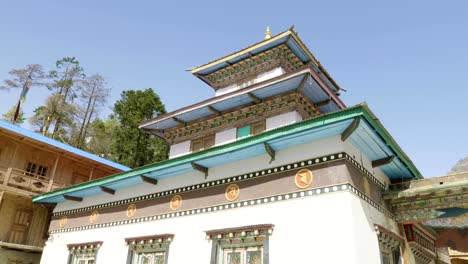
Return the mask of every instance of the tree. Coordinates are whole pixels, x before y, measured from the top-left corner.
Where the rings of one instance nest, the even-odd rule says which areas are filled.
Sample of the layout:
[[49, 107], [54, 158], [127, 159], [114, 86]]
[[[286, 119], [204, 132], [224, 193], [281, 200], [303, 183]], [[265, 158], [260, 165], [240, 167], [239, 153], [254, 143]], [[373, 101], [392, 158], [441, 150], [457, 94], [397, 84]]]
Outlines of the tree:
[[165, 107], [161, 102], [159, 96], [150, 88], [143, 91], [139, 90], [131, 90], [122, 92], [121, 99], [116, 102], [114, 106], [114, 114], [120, 125], [115, 132], [115, 141], [112, 145], [112, 159], [120, 163], [133, 168], [142, 166], [151, 163], [167, 159], [168, 146], [164, 140], [144, 132], [137, 127], [143, 121], [149, 119], [159, 114], [165, 113]]
[[104, 120], [96, 119], [90, 124], [87, 136], [84, 140], [86, 144], [84, 149], [99, 156], [111, 159], [112, 157], [112, 150], [111, 148], [114, 141], [115, 136], [115, 132], [120, 125], [118, 121], [111, 115], [110, 117]]
[[103, 76], [98, 74], [94, 74], [94, 75], [87, 77], [80, 81], [78, 87], [80, 95], [78, 97], [81, 104], [77, 104], [79, 128], [75, 137], [74, 144], [76, 147], [81, 148], [87, 135], [88, 128], [92, 120], [96, 118], [96, 110], [100, 107], [105, 104], [109, 95], [110, 89], [106, 86], [107, 84]]
[[26, 119], [24, 116], [24, 113], [21, 109], [16, 120], [16, 121], [13, 122], [13, 117], [15, 114], [17, 106], [15, 104], [7, 113], [3, 114], [1, 119], [7, 122], [12, 123], [18, 125], [22, 124]]
[[59, 138], [59, 134], [63, 134], [63, 132], [67, 130], [61, 128], [65, 124], [71, 124], [67, 121], [73, 113], [74, 108], [72, 104], [73, 99], [77, 96], [74, 88], [76, 82], [85, 76], [83, 68], [80, 66], [79, 61], [74, 58], [76, 57], [66, 57], [56, 62], [56, 70], [52, 70], [49, 74], [49, 78], [52, 78], [52, 83], [48, 85], [49, 89], [54, 91], [53, 97], [55, 97], [56, 103], [51, 105], [52, 108], [50, 109], [51, 115], [47, 117], [44, 127], [45, 132], [48, 133], [50, 125], [54, 124], [54, 128], [51, 137], [56, 139]]
[[4, 80], [4, 85], [0, 86], [0, 90], [6, 90], [19, 88], [23, 88], [28, 81], [30, 81], [30, 88], [33, 87], [44, 86], [44, 80], [46, 76], [41, 65], [37, 64], [28, 64], [25, 68], [19, 69], [12, 69], [9, 73], [13, 78]]

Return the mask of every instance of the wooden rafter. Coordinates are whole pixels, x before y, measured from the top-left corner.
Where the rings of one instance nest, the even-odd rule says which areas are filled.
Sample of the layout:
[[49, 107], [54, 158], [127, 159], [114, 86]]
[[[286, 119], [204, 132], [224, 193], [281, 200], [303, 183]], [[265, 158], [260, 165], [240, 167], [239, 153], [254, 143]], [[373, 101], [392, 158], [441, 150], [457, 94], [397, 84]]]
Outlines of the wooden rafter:
[[215, 114], [220, 115], [222, 114], [222, 112], [209, 105], [207, 106], [210, 111]]
[[261, 103], [262, 101], [262, 99], [261, 99], [253, 94], [253, 93], [250, 92], [246, 94], [250, 97], [248, 98], [250, 98], [256, 103]]
[[176, 117], [172, 117], [173, 120], [183, 126], [187, 125], [185, 124], [187, 123], [181, 120]]
[[142, 176], [144, 175], [140, 176], [143, 182], [145, 182], [153, 185], [157, 185], [158, 181], [159, 180], [146, 176]]
[[358, 128], [360, 122], [360, 118], [355, 118], [352, 122], [344, 131], [341, 135], [341, 140], [344, 141], [350, 136], [351, 136], [354, 131]]
[[316, 103], [314, 103], [314, 107], [316, 108], [327, 105], [331, 102], [331, 99], [330, 98], [322, 101], [320, 101]]
[[372, 166], [373, 168], [382, 166], [390, 163], [394, 160], [395, 156], [391, 155], [393, 156], [390, 156], [380, 159], [372, 161]]
[[208, 168], [193, 162], [192, 161], [191, 165], [193, 169], [201, 172], [204, 173], [205, 177], [205, 180], [208, 176]]
[[270, 157], [270, 161], [269, 163], [273, 162], [275, 159], [275, 151], [269, 144], [265, 142], [264, 144], [265, 150]]
[[50, 203], [45, 202], [41, 203], [37, 203], [47, 208], [53, 208], [58, 204], [56, 203]]
[[112, 194], [113, 195], [115, 194], [115, 190], [104, 186], [100, 186], [101, 191], [105, 192], [106, 193]]
[[79, 197], [67, 195], [63, 195], [64, 199], [72, 201], [80, 202], [84, 199], [81, 197]]
[[307, 73], [303, 78], [300, 83], [296, 89], [297, 92], [300, 93], [305, 85], [306, 82], [308, 78], [308, 77]]

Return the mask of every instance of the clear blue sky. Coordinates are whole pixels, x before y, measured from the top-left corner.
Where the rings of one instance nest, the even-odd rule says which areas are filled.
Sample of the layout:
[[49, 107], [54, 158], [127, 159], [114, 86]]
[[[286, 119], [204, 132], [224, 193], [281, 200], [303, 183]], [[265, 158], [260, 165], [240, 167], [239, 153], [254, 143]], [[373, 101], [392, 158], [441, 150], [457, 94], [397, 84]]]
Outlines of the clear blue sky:
[[[341, 97], [348, 106], [366, 101], [400, 145], [426, 177], [441, 175], [447, 172], [456, 161], [468, 154], [468, 0], [444, 1], [246, 1], [110, 1], [105, 0], [95, 1], [25, 1], [1, 1], [0, 9], [0, 80], [6, 79], [8, 70], [32, 63], [42, 64], [50, 69], [57, 59], [67, 56], [76, 56], [88, 73], [100, 73], [107, 77], [113, 89], [109, 107], [117, 100], [122, 90], [154, 88], [161, 97], [168, 111], [211, 97], [214, 91], [184, 70], [200, 65], [263, 39], [267, 24], [275, 34], [294, 25], [299, 35], [338, 83], [349, 91]], [[34, 90], [28, 94], [25, 109], [28, 116], [32, 115], [32, 110], [43, 103], [46, 91]], [[6, 112], [17, 100], [20, 91], [0, 92], [0, 113]], [[109, 113], [109, 109], [104, 109], [102, 115]]]

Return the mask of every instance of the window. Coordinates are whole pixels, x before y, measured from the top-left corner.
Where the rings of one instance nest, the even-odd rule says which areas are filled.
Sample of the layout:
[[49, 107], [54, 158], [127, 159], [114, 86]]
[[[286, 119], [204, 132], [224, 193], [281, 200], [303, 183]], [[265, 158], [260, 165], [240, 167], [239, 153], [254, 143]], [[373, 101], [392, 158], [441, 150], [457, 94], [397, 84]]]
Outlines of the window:
[[165, 234], [163, 235], [157, 235], [141, 237], [129, 238], [125, 239], [129, 247], [129, 263], [134, 264], [166, 264], [168, 258], [169, 246], [174, 236], [173, 234]]
[[379, 225], [375, 224], [375, 228], [379, 240], [379, 244], [381, 259], [381, 264], [401, 264], [400, 251], [400, 246], [403, 242], [403, 238], [397, 234]]
[[35, 163], [29, 162], [27, 166], [26, 171], [27, 172], [26, 175], [31, 176], [33, 176], [36, 170], [37, 165]]
[[28, 164], [26, 168], [26, 175], [31, 176], [35, 176], [37, 175], [43, 178], [44, 178], [47, 176], [47, 172], [48, 168], [45, 166], [39, 165], [32, 162], [28, 162]]
[[265, 120], [263, 120], [243, 127], [241, 127], [237, 129], [237, 138], [240, 139], [249, 136], [253, 135], [257, 135], [265, 131]]
[[263, 253], [263, 248], [262, 246], [258, 246], [256, 247], [241, 248], [225, 249], [223, 251], [223, 263], [230, 264], [239, 264], [243, 263], [250, 264], [259, 264], [263, 263], [262, 259]]
[[194, 140], [191, 143], [191, 152], [196, 152], [204, 150], [209, 148], [213, 146], [215, 141], [214, 136], [215, 135], [209, 135], [211, 136], [206, 136], [206, 137]]
[[251, 135], [257, 135], [265, 131], [265, 120], [258, 122], [252, 124], [251, 127]]
[[266, 225], [261, 225], [241, 227], [218, 230], [207, 231], [207, 238], [212, 240], [212, 250], [211, 263], [222, 264], [265, 264], [269, 263], [268, 254], [269, 256], [269, 236], [271, 236], [274, 226], [270, 224]]
[[69, 252], [70, 252], [68, 264], [94, 264], [96, 263], [97, 253], [103, 242], [97, 241], [96, 242], [92, 242], [80, 244], [72, 244], [68, 245]]

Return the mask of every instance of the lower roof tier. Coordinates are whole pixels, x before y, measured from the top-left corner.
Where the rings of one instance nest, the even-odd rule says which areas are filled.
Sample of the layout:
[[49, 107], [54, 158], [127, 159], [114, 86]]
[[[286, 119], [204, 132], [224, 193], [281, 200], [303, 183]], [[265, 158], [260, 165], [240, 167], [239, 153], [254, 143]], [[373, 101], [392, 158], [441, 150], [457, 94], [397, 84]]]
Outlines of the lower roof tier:
[[34, 197], [32, 201], [42, 203], [57, 203], [65, 201], [65, 196], [82, 198], [101, 194], [105, 189], [118, 190], [138, 185], [149, 179], [155, 180], [182, 175], [203, 168], [207, 169], [218, 166], [267, 154], [267, 149], [278, 151], [302, 144], [322, 139], [341, 135], [343, 141], [348, 141], [371, 160], [377, 162], [382, 162], [379, 166], [390, 180], [396, 180], [422, 178], [421, 174], [365, 104], [361, 104], [353, 107], [320, 116], [301, 122], [271, 130], [255, 136], [244, 138], [234, 142], [145, 166], [126, 172], [84, 183]]

